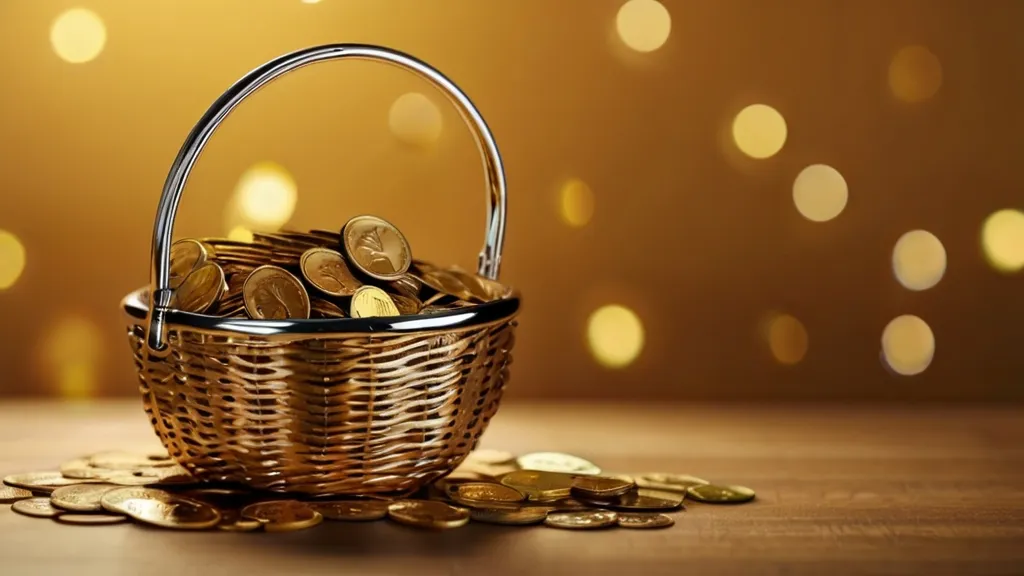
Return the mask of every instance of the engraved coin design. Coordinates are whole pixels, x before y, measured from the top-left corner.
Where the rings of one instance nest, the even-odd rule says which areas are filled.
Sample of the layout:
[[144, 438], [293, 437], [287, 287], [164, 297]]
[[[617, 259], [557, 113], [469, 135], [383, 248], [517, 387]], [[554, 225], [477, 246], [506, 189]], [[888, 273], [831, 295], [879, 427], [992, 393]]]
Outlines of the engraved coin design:
[[553, 452], [536, 452], [520, 456], [517, 461], [522, 469], [531, 470], [538, 470], [580, 475], [596, 475], [602, 471], [594, 464], [582, 458], [568, 454]]
[[358, 501], [335, 501], [311, 503], [310, 506], [328, 520], [339, 521], [370, 521], [384, 519], [387, 515], [389, 502], [381, 500], [360, 500]]
[[751, 489], [746, 487], [733, 485], [729, 486], [721, 486], [708, 484], [704, 485], [691, 486], [687, 488], [687, 494], [695, 500], [706, 503], [733, 504], [749, 502], [755, 498], [755, 492]]
[[254, 270], [248, 277], [243, 286], [243, 295], [247, 313], [254, 319], [280, 320], [309, 318], [311, 308], [308, 294], [299, 280], [285, 269], [271, 265], [264, 265]]
[[352, 274], [340, 253], [326, 248], [312, 248], [303, 253], [300, 260], [300, 268], [306, 280], [313, 286], [327, 295], [339, 297], [352, 295], [362, 284]]
[[592, 510], [588, 511], [560, 512], [553, 512], [548, 514], [545, 520], [546, 525], [552, 527], [566, 529], [597, 529], [610, 527], [617, 524], [617, 515], [615, 512], [605, 511]]
[[13, 511], [23, 515], [40, 518], [53, 518], [61, 514], [61, 511], [53, 507], [49, 499], [40, 497], [20, 500], [14, 502], [11, 508]]
[[343, 247], [353, 265], [361, 272], [373, 278], [392, 281], [399, 279], [410, 267], [412, 260], [411, 250], [406, 239], [396, 227], [385, 220], [372, 216], [357, 216], [349, 221], [342, 229]]
[[509, 486], [486, 482], [471, 482], [458, 485], [456, 492], [460, 499], [475, 504], [506, 504], [522, 502], [526, 499], [523, 493]]
[[32, 492], [25, 489], [4, 485], [0, 485], [0, 504], [10, 504], [23, 499], [32, 498]]
[[359, 288], [352, 297], [350, 308], [350, 317], [357, 318], [398, 316], [400, 313], [392, 298], [385, 292], [379, 288], [367, 285]]
[[243, 517], [257, 520], [263, 523], [264, 531], [273, 532], [294, 531], [312, 527], [321, 523], [324, 518], [321, 514], [305, 503], [292, 500], [277, 500], [252, 504], [242, 509], [241, 513]]
[[468, 510], [454, 507], [439, 501], [413, 500], [402, 500], [390, 504], [388, 510], [389, 517], [397, 522], [415, 527], [437, 529], [444, 529], [461, 527], [468, 523], [470, 516]]
[[617, 521], [619, 526], [624, 528], [643, 529], [667, 528], [675, 524], [673, 519], [665, 514], [653, 513], [619, 513]]
[[105, 493], [101, 499], [102, 507], [109, 512], [126, 515], [139, 522], [159, 527], [181, 530], [199, 530], [215, 527], [221, 520], [221, 515], [217, 509], [203, 502], [157, 489], [128, 487], [111, 490]]
[[205, 243], [192, 239], [184, 239], [176, 242], [170, 248], [170, 269], [169, 284], [171, 289], [177, 289], [189, 274], [205, 263], [210, 254]]
[[225, 277], [222, 269], [216, 263], [210, 262], [199, 267], [189, 274], [175, 291], [172, 300], [172, 306], [180, 310], [196, 313], [204, 313], [214, 305], [220, 298], [225, 290]]
[[80, 484], [71, 486], [59, 487], [51, 494], [51, 503], [56, 507], [64, 510], [80, 512], [98, 512], [102, 510], [101, 499], [105, 493], [116, 487], [110, 484]]
[[563, 473], [534, 470], [517, 470], [504, 475], [500, 479], [500, 484], [513, 488], [526, 495], [531, 500], [556, 500], [569, 496], [574, 480], [573, 476]]

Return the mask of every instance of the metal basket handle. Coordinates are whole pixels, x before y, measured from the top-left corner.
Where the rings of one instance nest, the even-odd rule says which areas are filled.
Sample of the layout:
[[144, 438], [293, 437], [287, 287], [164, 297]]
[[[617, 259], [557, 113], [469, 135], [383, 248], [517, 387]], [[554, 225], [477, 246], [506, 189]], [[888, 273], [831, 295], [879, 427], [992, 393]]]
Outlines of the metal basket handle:
[[151, 284], [153, 291], [150, 303], [147, 342], [151, 350], [158, 351], [165, 347], [166, 314], [170, 307], [172, 291], [169, 287], [169, 261], [174, 221], [183, 188], [195, 162], [215, 130], [239, 103], [265, 85], [284, 74], [316, 62], [348, 58], [385, 62], [412, 72], [428, 81], [443, 93], [456, 108], [472, 133], [483, 161], [488, 199], [485, 243], [479, 255], [479, 274], [495, 280], [499, 274], [506, 218], [506, 181], [502, 161], [492, 134], [483, 118], [467, 96], [450, 80], [434, 68], [407, 54], [377, 46], [354, 44], [332, 44], [302, 49], [279, 57], [253, 70], [230, 87], [207, 111], [189, 134], [176, 157], [165, 182], [155, 221], [152, 246]]

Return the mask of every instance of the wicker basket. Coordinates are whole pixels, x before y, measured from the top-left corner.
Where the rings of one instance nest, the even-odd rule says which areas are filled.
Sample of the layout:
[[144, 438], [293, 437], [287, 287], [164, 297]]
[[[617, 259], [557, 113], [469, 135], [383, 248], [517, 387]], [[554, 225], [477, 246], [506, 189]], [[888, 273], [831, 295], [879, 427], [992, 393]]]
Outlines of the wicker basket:
[[184, 312], [170, 308], [169, 255], [174, 217], [189, 172], [212, 133], [236, 105], [276, 77], [314, 62], [348, 58], [386, 62], [411, 71], [432, 83], [455, 105], [472, 131], [484, 161], [488, 203], [486, 241], [478, 263], [481, 276], [497, 279], [505, 224], [505, 179], [499, 152], [483, 118], [462, 91], [436, 70], [408, 55], [380, 47], [344, 44], [315, 47], [284, 55], [250, 72], [217, 100], [191, 132], [171, 168], [158, 208], [152, 246], [151, 286], [128, 295], [123, 302], [145, 407], [154, 429], [172, 456], [201, 480], [237, 482], [257, 489], [317, 495], [359, 495], [409, 493], [454, 469], [473, 448], [497, 409], [508, 375], [519, 296], [514, 290], [497, 300], [469, 308], [418, 316], [271, 321], [222, 318]]

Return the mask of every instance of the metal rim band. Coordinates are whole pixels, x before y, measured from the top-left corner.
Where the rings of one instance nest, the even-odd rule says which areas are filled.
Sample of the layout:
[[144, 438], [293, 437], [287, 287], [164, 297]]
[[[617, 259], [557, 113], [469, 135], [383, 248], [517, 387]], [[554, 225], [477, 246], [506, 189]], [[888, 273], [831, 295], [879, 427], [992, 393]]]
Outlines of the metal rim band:
[[[151, 295], [148, 313], [147, 346], [156, 352], [165, 348], [167, 327], [172, 315], [175, 324], [195, 326], [211, 323], [212, 317], [173, 310], [170, 305], [173, 291], [169, 287], [169, 263], [174, 221], [181, 195], [192, 168], [212, 134], [238, 104], [265, 85], [287, 73], [316, 62], [347, 58], [384, 62], [409, 71], [426, 80], [441, 92], [456, 108], [473, 135], [483, 162], [488, 203], [487, 208], [485, 241], [479, 256], [478, 270], [481, 275], [496, 280], [499, 274], [506, 218], [506, 181], [502, 161], [492, 134], [483, 118], [468, 97], [450, 80], [434, 68], [407, 54], [383, 47], [357, 44], [331, 44], [303, 49], [278, 57], [255, 69], [234, 84], [216, 100], [190, 132], [173, 163], [164, 185], [154, 225], [151, 256]], [[305, 332], [304, 323], [310, 322], [327, 327], [319, 320], [294, 320], [282, 323], [250, 320], [243, 324], [285, 324], [274, 333]], [[362, 331], [355, 325], [342, 325], [345, 331]], [[384, 326], [372, 330], [368, 325], [366, 331], [385, 330]], [[352, 322], [345, 318], [334, 323]]]

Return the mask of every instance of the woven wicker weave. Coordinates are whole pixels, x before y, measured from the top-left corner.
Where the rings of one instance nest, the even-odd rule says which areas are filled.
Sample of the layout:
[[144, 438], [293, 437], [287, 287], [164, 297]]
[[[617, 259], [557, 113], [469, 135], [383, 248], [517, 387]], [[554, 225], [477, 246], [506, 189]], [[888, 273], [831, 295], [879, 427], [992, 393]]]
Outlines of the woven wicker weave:
[[380, 318], [270, 321], [218, 318], [172, 310], [168, 277], [169, 248], [174, 216], [189, 170], [217, 126], [239, 102], [276, 77], [313, 62], [350, 57], [385, 62], [413, 71], [434, 84], [454, 103], [472, 131], [483, 157], [489, 195], [488, 227], [478, 273], [497, 279], [505, 222], [505, 177], [495, 143], [482, 118], [465, 95], [440, 73], [410, 56], [379, 47], [355, 45], [331, 45], [301, 50], [269, 62], [240, 80], [213, 105], [187, 139], [168, 176], [154, 228], [152, 286], [129, 295], [123, 303], [146, 412], [158, 436], [174, 458], [201, 480], [238, 482], [258, 489], [319, 495], [408, 493], [453, 470], [474, 446], [497, 409], [508, 375], [519, 296], [512, 290], [495, 301], [464, 309], [427, 315]]

